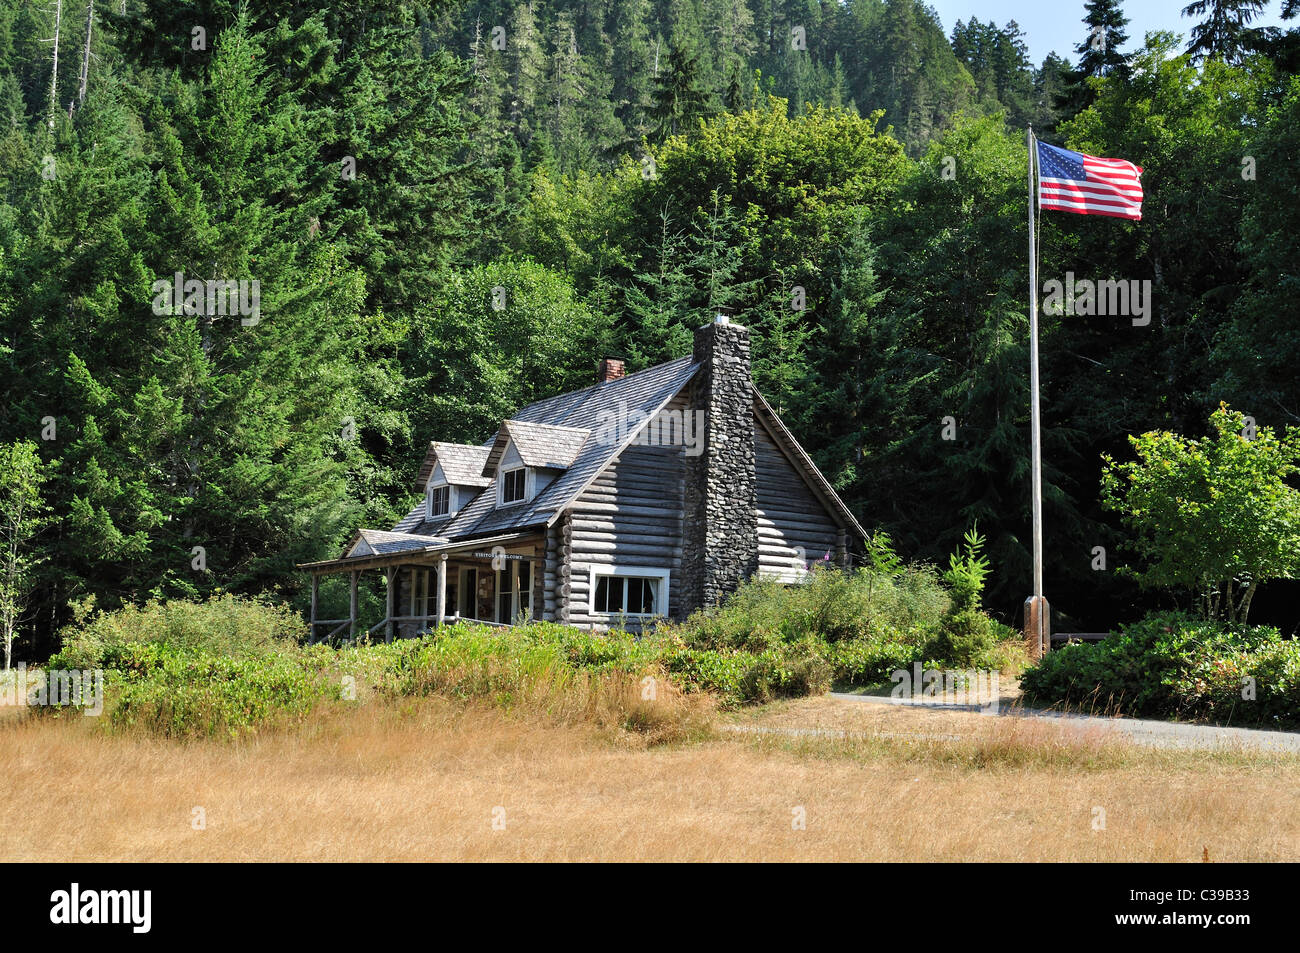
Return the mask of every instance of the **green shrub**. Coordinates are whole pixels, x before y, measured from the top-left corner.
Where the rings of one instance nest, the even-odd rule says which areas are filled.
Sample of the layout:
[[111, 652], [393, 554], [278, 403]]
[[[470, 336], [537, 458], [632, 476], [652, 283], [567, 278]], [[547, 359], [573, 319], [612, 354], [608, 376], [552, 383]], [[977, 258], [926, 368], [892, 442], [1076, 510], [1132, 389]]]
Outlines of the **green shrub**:
[[993, 621], [979, 609], [963, 608], [953, 613], [938, 627], [931, 655], [959, 665], [968, 666], [977, 665], [990, 656], [998, 641]]
[[928, 656], [927, 648], [924, 642], [912, 642], [862, 639], [842, 642], [830, 647], [829, 657], [836, 681], [850, 685], [875, 685], [887, 682], [894, 670], [911, 668], [912, 663], [925, 661]]
[[746, 582], [719, 607], [697, 611], [679, 625], [666, 627], [691, 647], [759, 652], [776, 645], [815, 637], [829, 643], [868, 638], [896, 637], [920, 639], [924, 630], [944, 617], [951, 602], [933, 569], [919, 565], [890, 575], [863, 568], [849, 574], [836, 569], [815, 569], [805, 584], [783, 585], [767, 578]]
[[142, 667], [127, 673], [118, 697], [110, 709], [109, 720], [114, 728], [145, 730], [162, 736], [181, 738], [212, 737], [234, 738], [270, 727], [300, 721], [322, 700], [339, 697], [338, 687], [303, 654], [269, 654], [254, 658], [232, 658], [191, 651], [180, 652], [156, 646], [135, 646], [121, 654], [122, 659], [133, 654]]
[[835, 668], [826, 655], [826, 644], [811, 639], [803, 642], [770, 647], [756, 653], [739, 650], [694, 649], [682, 647], [670, 651], [664, 658], [666, 670], [675, 683], [685, 690], [709, 692], [719, 696], [723, 707], [765, 703], [779, 697], [796, 697], [823, 693], [830, 688]]
[[49, 662], [50, 667], [74, 669], [113, 668], [117, 658], [129, 644], [162, 646], [179, 651], [203, 653], [233, 658], [252, 658], [273, 654], [299, 641], [307, 632], [302, 618], [288, 607], [226, 593], [202, 602], [181, 601], [151, 602], [142, 607], [130, 606], [112, 611], [93, 612], [92, 604], [80, 606], [73, 623], [61, 632], [62, 648]]
[[[1040, 702], [1116, 708], [1130, 714], [1269, 724], [1300, 724], [1300, 641], [1283, 639], [1276, 628], [1215, 622], [1176, 612], [1154, 613], [1095, 644], [1072, 644], [1050, 653], [1021, 677], [1026, 694]], [[1242, 698], [1245, 679], [1253, 679], [1255, 699]]]

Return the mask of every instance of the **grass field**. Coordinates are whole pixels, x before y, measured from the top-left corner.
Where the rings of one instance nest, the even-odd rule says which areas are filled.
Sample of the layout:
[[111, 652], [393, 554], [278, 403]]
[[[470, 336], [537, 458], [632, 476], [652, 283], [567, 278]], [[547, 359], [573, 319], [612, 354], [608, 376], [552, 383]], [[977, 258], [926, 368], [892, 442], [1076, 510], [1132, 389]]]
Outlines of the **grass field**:
[[236, 743], [171, 741], [103, 733], [90, 718], [21, 717], [11, 710], [0, 721], [0, 859], [9, 860], [855, 860], [1215, 861], [1300, 859], [1300, 757], [1146, 751], [1056, 724], [949, 712], [905, 710], [811, 698], [710, 718], [711, 724], [672, 744], [651, 744], [641, 732], [543, 718], [435, 697], [326, 711], [303, 727]]

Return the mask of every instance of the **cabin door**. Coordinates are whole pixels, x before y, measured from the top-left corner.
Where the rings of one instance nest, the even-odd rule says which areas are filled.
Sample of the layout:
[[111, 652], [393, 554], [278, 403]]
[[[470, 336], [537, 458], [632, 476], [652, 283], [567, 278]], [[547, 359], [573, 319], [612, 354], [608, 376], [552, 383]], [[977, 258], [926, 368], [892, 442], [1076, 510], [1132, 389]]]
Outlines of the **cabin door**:
[[496, 571], [496, 622], [510, 624], [522, 613], [531, 618], [531, 601], [533, 581], [531, 560], [506, 560], [506, 568]]
[[477, 603], [478, 591], [478, 570], [474, 568], [463, 568], [460, 575], [458, 612], [462, 618], [478, 619]]

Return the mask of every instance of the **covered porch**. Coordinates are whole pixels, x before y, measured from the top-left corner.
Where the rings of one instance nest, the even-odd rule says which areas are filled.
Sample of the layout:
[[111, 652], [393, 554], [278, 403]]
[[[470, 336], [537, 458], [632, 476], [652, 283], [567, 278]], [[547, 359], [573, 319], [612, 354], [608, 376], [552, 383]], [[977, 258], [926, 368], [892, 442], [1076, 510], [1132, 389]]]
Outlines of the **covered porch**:
[[[352, 547], [352, 554], [338, 559], [301, 564], [297, 568], [311, 574], [310, 642], [332, 642], [382, 636], [385, 641], [416, 636], [443, 624], [467, 621], [506, 628], [519, 620], [537, 618], [544, 603], [542, 591], [544, 540], [540, 533], [517, 533], [464, 541], [430, 541], [434, 538], [375, 532]], [[348, 616], [324, 619], [321, 614], [321, 579], [345, 574], [348, 584]], [[367, 626], [373, 614], [363, 619], [359, 595], [363, 572], [382, 576], [384, 604], [381, 618]]]

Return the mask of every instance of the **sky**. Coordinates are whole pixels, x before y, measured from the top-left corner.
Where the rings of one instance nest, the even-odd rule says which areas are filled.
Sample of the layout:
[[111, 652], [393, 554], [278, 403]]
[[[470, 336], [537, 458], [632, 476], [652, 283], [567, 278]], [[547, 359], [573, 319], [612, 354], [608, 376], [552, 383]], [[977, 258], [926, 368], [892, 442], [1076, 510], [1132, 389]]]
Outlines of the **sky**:
[[[1001, 27], [1014, 18], [1025, 34], [1032, 61], [1037, 65], [1052, 51], [1076, 60], [1074, 49], [1088, 32], [1083, 24], [1084, 0], [926, 0], [939, 14], [946, 35], [950, 36], [955, 22], [975, 17], [984, 22], [992, 20]], [[1130, 52], [1140, 47], [1144, 33], [1160, 29], [1173, 31], [1187, 37], [1196, 20], [1181, 17], [1181, 10], [1190, 0], [1125, 0], [1123, 8], [1130, 21], [1127, 29], [1130, 39], [1123, 49]], [[1282, 26], [1279, 14], [1282, 0], [1269, 0], [1264, 17], [1252, 22], [1252, 26]]]

